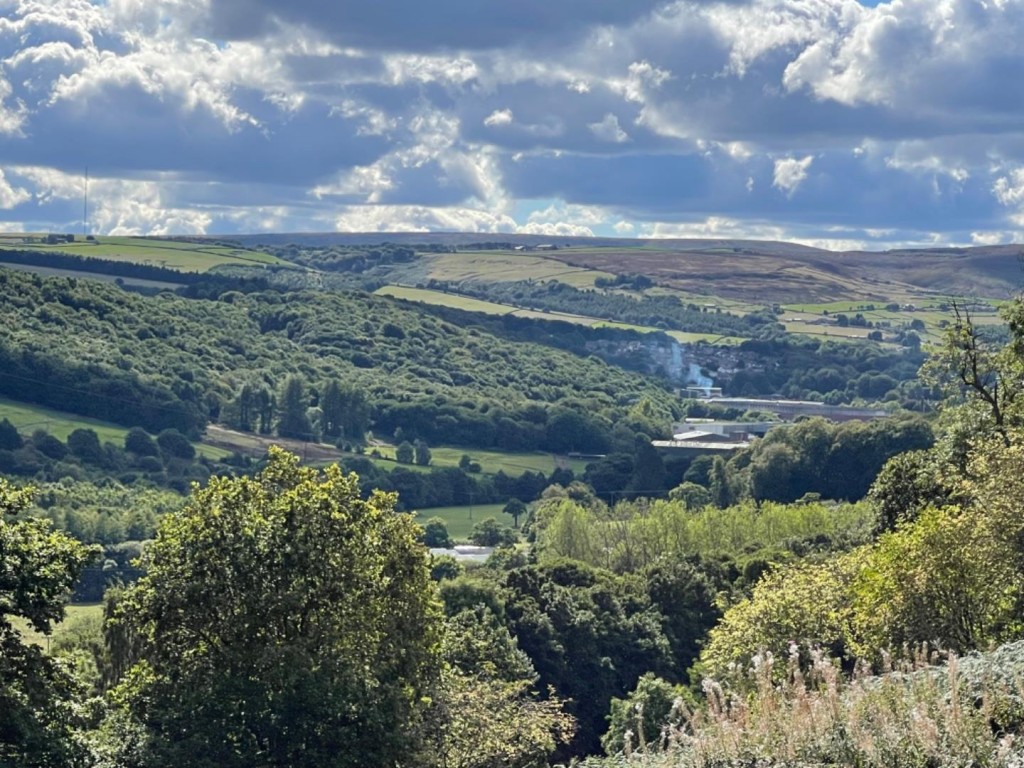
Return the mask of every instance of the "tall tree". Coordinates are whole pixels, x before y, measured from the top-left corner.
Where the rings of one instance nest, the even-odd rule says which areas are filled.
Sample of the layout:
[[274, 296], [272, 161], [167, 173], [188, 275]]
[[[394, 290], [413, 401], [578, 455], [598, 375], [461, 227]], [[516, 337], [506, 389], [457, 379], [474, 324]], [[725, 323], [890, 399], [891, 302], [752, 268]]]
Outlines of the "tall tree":
[[712, 465], [709, 477], [710, 481], [710, 490], [714, 504], [721, 509], [729, 506], [736, 501], [737, 496], [735, 486], [735, 482], [729, 467], [721, 456], [716, 456]]
[[307, 415], [309, 404], [306, 387], [300, 376], [290, 375], [285, 380], [280, 396], [277, 432], [282, 437], [309, 440], [311, 436], [312, 428]]
[[14, 768], [73, 766], [86, 765], [88, 754], [74, 733], [83, 723], [74, 700], [81, 692], [68, 671], [36, 646], [26, 644], [12, 623], [11, 617], [23, 618], [37, 631], [47, 633], [63, 618], [65, 602], [79, 573], [95, 556], [95, 552], [64, 535], [50, 530], [48, 521], [13, 518], [28, 509], [32, 491], [14, 489], [0, 478], [0, 714], [0, 764]]
[[416, 540], [418, 529], [409, 517], [394, 512], [394, 496], [379, 493], [361, 501], [357, 479], [334, 466], [323, 472], [300, 467], [296, 457], [272, 447], [268, 467], [253, 478], [213, 478], [205, 489], [196, 490], [182, 511], [167, 515], [145, 557], [147, 574], [121, 598], [115, 619], [120, 637], [135, 638], [135, 659], [113, 696], [143, 735], [139, 746], [143, 765], [236, 766], [347, 766], [417, 764], [423, 735], [422, 719], [439, 672], [440, 615], [431, 586], [425, 550]]
[[356, 441], [362, 440], [370, 424], [370, 404], [364, 390], [354, 383], [331, 380], [326, 384], [320, 403], [323, 414], [324, 433], [326, 437], [337, 438], [342, 437]]
[[322, 420], [321, 425], [323, 436], [327, 438], [337, 438], [341, 436], [343, 428], [344, 411], [340, 386], [336, 380], [332, 379], [324, 386], [323, 393], [320, 399], [320, 406], [322, 413]]

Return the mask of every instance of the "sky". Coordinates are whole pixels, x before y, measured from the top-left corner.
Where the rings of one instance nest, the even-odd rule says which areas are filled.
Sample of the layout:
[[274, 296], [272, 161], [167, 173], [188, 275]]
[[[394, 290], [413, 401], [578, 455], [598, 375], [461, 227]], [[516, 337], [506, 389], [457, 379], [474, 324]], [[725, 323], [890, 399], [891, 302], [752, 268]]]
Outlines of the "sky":
[[[787, 240], [836, 249], [881, 249], [914, 245], [978, 245], [1024, 241], [1024, 19], [1024, 0], [676, 0], [36, 0], [0, 0], [0, 230], [152, 235], [275, 232], [457, 231], [582, 236], [741, 238]], [[88, 222], [82, 221], [85, 172], [89, 172]]]

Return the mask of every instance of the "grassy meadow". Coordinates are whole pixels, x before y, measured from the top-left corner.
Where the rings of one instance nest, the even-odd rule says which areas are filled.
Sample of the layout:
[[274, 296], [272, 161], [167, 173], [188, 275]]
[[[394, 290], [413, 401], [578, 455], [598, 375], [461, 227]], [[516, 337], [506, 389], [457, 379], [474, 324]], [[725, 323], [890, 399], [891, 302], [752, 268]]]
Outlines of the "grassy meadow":
[[[65, 441], [72, 432], [78, 429], [91, 429], [96, 432], [101, 442], [110, 442], [122, 446], [127, 428], [107, 422], [40, 406], [27, 404], [0, 397], [0, 420], [6, 418], [23, 434], [28, 435], [38, 429], [42, 429], [60, 440]], [[231, 451], [198, 442], [195, 446], [198, 454], [214, 459], [230, 455]]]
[[65, 607], [65, 617], [63, 621], [55, 625], [50, 637], [37, 631], [22, 617], [11, 615], [7, 617], [12, 623], [14, 627], [29, 643], [46, 648], [50, 642], [75, 629], [77, 625], [102, 621], [103, 606], [100, 602], [93, 604], [70, 604]]
[[[442, 291], [394, 285], [386, 285], [377, 290], [375, 294], [406, 300], [499, 316], [508, 315], [519, 317], [561, 321], [589, 327], [604, 327], [631, 330], [643, 333], [662, 332], [658, 328], [611, 321], [587, 316], [551, 311], [540, 311], [491, 302]], [[703, 341], [708, 343], [734, 345], [745, 340], [738, 337], [723, 336], [712, 333], [691, 333], [680, 331], [667, 331], [668, 335], [682, 342], [694, 342]]]
[[488, 518], [493, 517], [502, 525], [512, 525], [512, 517], [501, 512], [505, 504], [477, 504], [479, 505], [432, 508], [417, 510], [416, 517], [416, 522], [422, 525], [431, 518], [438, 517], [445, 521], [451, 537], [458, 542], [467, 542], [474, 525]]
[[613, 277], [612, 273], [572, 266], [560, 261], [537, 254], [511, 251], [467, 251], [451, 254], [425, 255], [421, 257], [429, 261], [429, 278], [453, 282], [463, 281], [510, 282], [522, 280], [546, 281], [555, 280], [580, 288], [593, 288], [596, 279]]
[[[558, 467], [570, 469], [577, 475], [582, 474], [588, 461], [563, 457], [556, 457], [552, 454], [540, 452], [503, 452], [472, 448], [431, 446], [431, 467], [457, 467], [463, 455], [468, 455], [472, 461], [479, 463], [484, 474], [495, 474], [500, 471], [511, 476], [517, 476], [527, 471], [538, 472], [548, 475]], [[395, 455], [396, 445], [379, 443], [371, 447], [383, 457], [374, 461], [380, 466], [390, 469], [396, 466]], [[416, 470], [416, 465], [403, 465]], [[430, 468], [421, 468], [426, 471]]]
[[204, 272], [218, 265], [282, 265], [287, 263], [276, 257], [262, 252], [202, 243], [167, 240], [149, 238], [97, 236], [92, 242], [79, 239], [72, 243], [46, 244], [39, 235], [0, 235], [0, 262], [5, 250], [33, 250], [109, 260], [145, 264], [186, 272]]

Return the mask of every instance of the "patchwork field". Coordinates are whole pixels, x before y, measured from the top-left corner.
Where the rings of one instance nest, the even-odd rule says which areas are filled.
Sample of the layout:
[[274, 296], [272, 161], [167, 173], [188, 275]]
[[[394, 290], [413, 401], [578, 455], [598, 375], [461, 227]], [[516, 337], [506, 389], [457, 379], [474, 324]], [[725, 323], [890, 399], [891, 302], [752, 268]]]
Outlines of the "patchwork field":
[[[63, 441], [76, 429], [91, 429], [96, 432], [101, 442], [110, 442], [122, 446], [128, 429], [111, 423], [39, 406], [26, 404], [0, 397], [0, 420], [6, 418], [22, 433], [27, 435], [40, 428]], [[195, 448], [199, 454], [214, 459], [230, 455], [231, 451], [210, 444], [198, 443]]]
[[551, 252], [548, 257], [582, 270], [646, 274], [660, 285], [694, 295], [725, 298], [747, 302], [766, 303], [857, 301], [912, 303], [930, 297], [979, 296], [1003, 300], [1021, 287], [1023, 275], [1020, 264], [1021, 246], [878, 252], [834, 252], [782, 243], [743, 241], [699, 241], [658, 244], [643, 241], [623, 246], [566, 248]]
[[455, 253], [423, 255], [428, 264], [428, 276], [433, 279], [455, 282], [466, 280], [495, 282], [527, 280], [540, 281], [555, 280], [580, 288], [592, 288], [596, 279], [602, 277], [613, 277], [610, 272], [574, 267], [556, 259], [531, 253], [512, 251], [466, 251]]
[[[634, 330], [642, 333], [661, 332], [659, 328], [622, 323], [574, 314], [523, 309], [514, 306], [485, 301], [436, 290], [415, 288], [406, 286], [388, 285], [377, 290], [375, 294], [406, 300], [494, 315], [512, 315], [519, 317], [561, 321], [589, 327], [607, 327]], [[679, 331], [667, 331], [668, 335], [682, 342], [695, 342], [702, 341], [718, 344], [736, 344], [742, 342], [743, 338], [723, 336], [711, 333], [690, 333]]]
[[286, 264], [281, 259], [260, 251], [228, 247], [205, 243], [145, 238], [96, 236], [94, 240], [88, 242], [79, 236], [73, 243], [47, 244], [40, 235], [0, 235], [0, 262], [5, 250], [36, 250], [43, 252], [59, 253], [84, 257], [144, 264], [181, 271], [204, 272], [216, 266], [226, 264], [277, 265]]

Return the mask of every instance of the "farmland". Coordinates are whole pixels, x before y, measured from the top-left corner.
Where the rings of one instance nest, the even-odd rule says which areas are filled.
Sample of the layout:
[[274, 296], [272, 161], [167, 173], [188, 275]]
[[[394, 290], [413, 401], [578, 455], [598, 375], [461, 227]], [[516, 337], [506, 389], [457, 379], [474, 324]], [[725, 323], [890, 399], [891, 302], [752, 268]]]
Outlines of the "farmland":
[[[7, 419], [22, 433], [27, 435], [40, 429], [63, 441], [74, 431], [80, 429], [90, 429], [96, 432], [101, 442], [109, 442], [119, 445], [123, 444], [127, 429], [107, 422], [49, 408], [42, 406], [23, 403], [0, 397], [0, 420]], [[209, 458], [221, 458], [230, 455], [230, 451], [210, 444], [199, 443], [195, 445], [198, 453]]]
[[474, 525], [485, 519], [494, 517], [501, 525], [511, 525], [513, 519], [503, 513], [504, 504], [479, 504], [475, 505], [421, 509], [417, 511], [416, 520], [421, 526], [432, 517], [439, 517], [445, 521], [450, 536], [457, 541], [462, 542], [468, 541]]
[[92, 240], [77, 239], [72, 243], [47, 244], [39, 235], [0, 235], [0, 262], [3, 262], [3, 251], [7, 250], [48, 252], [83, 257], [150, 265], [185, 272], [204, 272], [219, 265], [280, 265], [285, 263], [281, 259], [261, 251], [196, 242], [147, 238], [97, 236]]
[[55, 625], [52, 633], [48, 636], [37, 631], [23, 618], [16, 616], [10, 618], [14, 627], [28, 643], [44, 648], [49, 647], [52, 643], [89, 625], [97, 625], [102, 622], [103, 612], [103, 604], [70, 604], [65, 607], [65, 617], [63, 621]]
[[[543, 311], [486, 301], [443, 291], [394, 285], [388, 285], [377, 290], [376, 294], [413, 302], [418, 302], [485, 314], [560, 321], [588, 327], [603, 327], [637, 331], [643, 333], [660, 332], [660, 328], [610, 321], [588, 316], [552, 311]], [[730, 345], [741, 342], [742, 338], [712, 333], [691, 333], [680, 331], [669, 331], [669, 335], [684, 343], [694, 343], [700, 341]]]

